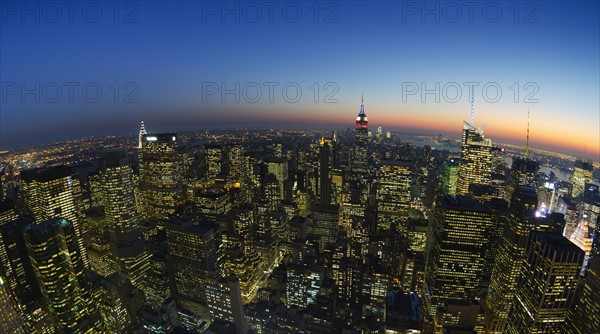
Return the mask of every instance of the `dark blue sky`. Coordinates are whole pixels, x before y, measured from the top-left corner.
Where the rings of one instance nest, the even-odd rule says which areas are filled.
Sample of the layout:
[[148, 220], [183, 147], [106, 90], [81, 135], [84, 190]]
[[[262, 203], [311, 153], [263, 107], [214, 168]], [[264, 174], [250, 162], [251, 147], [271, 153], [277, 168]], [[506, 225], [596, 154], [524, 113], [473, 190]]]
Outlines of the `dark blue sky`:
[[[599, 115], [600, 8], [597, 1], [545, 2], [478, 2], [469, 16], [470, 2], [366, 2], [354, 1], [332, 2], [239, 2], [189, 1], [77, 2], [72, 11], [62, 2], [16, 2], [3, 0], [0, 9], [0, 72], [1, 86], [0, 148], [5, 149], [67, 137], [135, 131], [142, 113], [149, 129], [213, 126], [277, 126], [352, 125], [363, 92], [371, 126], [438, 133], [453, 133], [461, 130], [461, 119], [469, 119], [469, 100], [464, 82], [478, 82], [475, 92], [476, 123], [495, 139], [522, 141], [528, 107], [531, 111], [533, 145], [581, 152], [586, 141], [589, 154], [598, 159], [600, 122]], [[458, 98], [452, 85], [437, 103], [434, 94], [402, 94], [406, 86], [433, 89], [438, 82], [441, 88], [455, 82], [464, 87]], [[221, 97], [222, 85], [232, 88], [240, 84], [239, 103], [233, 93]], [[494, 101], [494, 90], [480, 91], [487, 82], [502, 89], [501, 97]], [[272, 103], [268, 100], [268, 82], [274, 82]], [[207, 88], [220, 89], [213, 95], [207, 95]], [[303, 92], [293, 104], [297, 87]], [[281, 88], [288, 83], [288, 94], [284, 96]], [[103, 92], [95, 102], [97, 87]], [[255, 99], [258, 85], [262, 94]]]

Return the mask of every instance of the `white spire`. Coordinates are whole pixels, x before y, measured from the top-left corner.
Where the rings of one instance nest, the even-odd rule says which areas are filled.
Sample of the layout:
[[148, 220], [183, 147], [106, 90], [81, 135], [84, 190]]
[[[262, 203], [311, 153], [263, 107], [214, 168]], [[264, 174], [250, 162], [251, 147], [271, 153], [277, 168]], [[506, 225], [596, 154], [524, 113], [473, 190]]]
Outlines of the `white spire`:
[[528, 107], [527, 125], [527, 132], [526, 143], [525, 154], [525, 158], [529, 158], [530, 153], [529, 146], [529, 132], [530, 114], [530, 110]]
[[139, 137], [138, 148], [141, 149], [142, 147], [142, 140], [143, 136], [147, 134], [144, 124], [144, 122], [145, 121], [141, 120], [141, 125], [139, 133]]
[[473, 129], [475, 128], [474, 123], [474, 94], [472, 94], [471, 97], [471, 109], [470, 120], [470, 124]]

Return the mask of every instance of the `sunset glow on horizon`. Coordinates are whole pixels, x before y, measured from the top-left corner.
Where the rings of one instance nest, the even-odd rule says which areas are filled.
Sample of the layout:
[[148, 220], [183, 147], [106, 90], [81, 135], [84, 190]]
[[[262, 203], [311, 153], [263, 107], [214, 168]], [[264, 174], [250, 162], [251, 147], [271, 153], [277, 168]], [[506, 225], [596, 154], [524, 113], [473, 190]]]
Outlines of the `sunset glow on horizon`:
[[[42, 16], [38, 22], [25, 22], [16, 15], [4, 15], [0, 35], [4, 47], [0, 48], [2, 81], [0, 150], [44, 143], [52, 138], [132, 131], [142, 117], [161, 127], [174, 128], [249, 124], [268, 127], [351, 126], [363, 93], [370, 121], [385, 128], [428, 133], [460, 134], [462, 121], [470, 118], [469, 82], [473, 84], [475, 121], [493, 140], [524, 143], [529, 110], [531, 144], [600, 161], [599, 2], [540, 2], [534, 14], [527, 6], [515, 7], [508, 3], [482, 3], [470, 18], [465, 11], [456, 21], [444, 10], [445, 2], [423, 5], [442, 8], [437, 14], [420, 13], [421, 3], [384, 1], [368, 7], [353, 1], [310, 7], [308, 3], [291, 3], [303, 14], [293, 21], [290, 13], [275, 10], [270, 18], [265, 11], [255, 22], [245, 12], [224, 14], [211, 2], [168, 2], [141, 2], [132, 22], [116, 22], [109, 7], [98, 22], [88, 23], [87, 17], [51, 24]], [[502, 14], [494, 17], [480, 9], [499, 6]], [[235, 109], [236, 113], [211, 114], [214, 107]], [[93, 98], [99, 88], [102, 93], [97, 102]]]

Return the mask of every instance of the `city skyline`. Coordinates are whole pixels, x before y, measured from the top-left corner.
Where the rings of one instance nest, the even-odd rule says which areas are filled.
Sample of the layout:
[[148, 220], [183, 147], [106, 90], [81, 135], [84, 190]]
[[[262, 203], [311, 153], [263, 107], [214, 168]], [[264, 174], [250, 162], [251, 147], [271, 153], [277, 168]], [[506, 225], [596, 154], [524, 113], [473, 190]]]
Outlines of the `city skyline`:
[[[171, 5], [143, 2], [115, 8], [99, 4], [103, 14], [97, 20], [76, 10], [71, 21], [64, 7], [57, 23], [41, 3], [37, 14], [27, 14], [21, 3], [4, 2], [0, 39], [4, 47], [0, 48], [2, 81], [0, 150], [45, 143], [48, 139], [133, 132], [140, 118], [176, 130], [192, 127], [234, 127], [247, 124], [257, 127], [287, 128], [348, 127], [347, 118], [357, 110], [359, 94], [363, 93], [372, 124], [395, 130], [428, 134], [458, 135], [462, 121], [469, 118], [470, 93], [465, 83], [475, 82], [475, 124], [496, 140], [524, 144], [528, 109], [531, 113], [531, 147], [550, 149], [598, 161], [600, 152], [598, 58], [598, 3], [581, 1], [533, 3], [480, 3], [469, 16], [467, 3], [422, 3], [418, 2], [378, 3], [379, 7], [362, 6], [360, 2], [322, 3], [315, 7], [307, 3], [284, 2], [269, 16], [265, 3], [258, 3], [261, 15], [255, 20], [252, 7], [236, 2], [182, 2]], [[80, 91], [89, 82], [103, 91], [100, 101], [91, 104]], [[231, 89], [237, 84], [249, 91], [221, 96], [220, 88]], [[249, 104], [257, 85], [261, 90], [261, 98]], [[303, 90], [298, 102], [292, 103], [296, 86]], [[63, 93], [57, 102], [52, 102], [56, 88], [55, 82]], [[272, 103], [269, 99], [269, 83], [276, 83]], [[439, 85], [438, 95], [421, 93]], [[497, 86], [503, 91], [498, 101], [493, 103]], [[39, 83], [38, 104], [35, 94], [25, 92], [35, 88]], [[69, 86], [74, 89], [74, 103], [69, 100]], [[291, 83], [287, 97], [280, 89]], [[486, 94], [481, 91], [486, 84], [491, 85]], [[292, 16], [299, 6], [302, 15]], [[461, 94], [454, 93], [458, 84]], [[499, 7], [501, 15], [494, 14]]]
[[240, 1], [0, 0], [0, 332], [42, 334], [259, 334], [288, 333], [435, 334], [600, 333], [600, 1]]

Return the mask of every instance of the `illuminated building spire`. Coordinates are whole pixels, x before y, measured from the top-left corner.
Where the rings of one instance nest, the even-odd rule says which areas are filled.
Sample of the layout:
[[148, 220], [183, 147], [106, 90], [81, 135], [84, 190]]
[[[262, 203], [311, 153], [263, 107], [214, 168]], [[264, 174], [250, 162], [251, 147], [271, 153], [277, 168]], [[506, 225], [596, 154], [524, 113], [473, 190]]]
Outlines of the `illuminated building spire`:
[[525, 158], [529, 158], [529, 127], [530, 111], [528, 107], [528, 111], [527, 128], [527, 134], [526, 143], [525, 154]]
[[470, 122], [471, 126], [473, 129], [475, 128], [474, 123], [474, 94], [472, 94], [471, 99], [471, 107]]
[[361, 106], [359, 114], [359, 116], [366, 116], [364, 109], [364, 97], [361, 93]]
[[355, 145], [353, 159], [353, 169], [357, 171], [361, 171], [365, 170], [368, 166], [368, 160], [367, 145], [369, 140], [368, 137], [369, 133], [368, 128], [368, 121], [367, 116], [364, 109], [364, 97], [361, 93], [361, 105], [359, 113], [356, 118], [355, 127], [354, 134], [355, 132]]
[[141, 125], [139, 133], [139, 137], [138, 148], [141, 149], [142, 147], [142, 140], [143, 136], [147, 134], [144, 124], [143, 118], [141, 121]]

